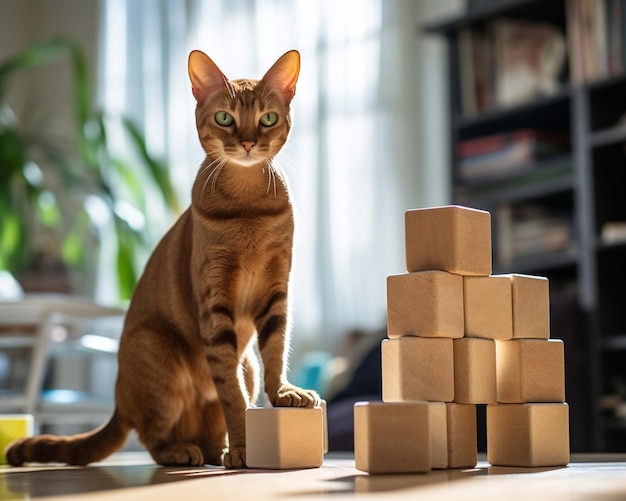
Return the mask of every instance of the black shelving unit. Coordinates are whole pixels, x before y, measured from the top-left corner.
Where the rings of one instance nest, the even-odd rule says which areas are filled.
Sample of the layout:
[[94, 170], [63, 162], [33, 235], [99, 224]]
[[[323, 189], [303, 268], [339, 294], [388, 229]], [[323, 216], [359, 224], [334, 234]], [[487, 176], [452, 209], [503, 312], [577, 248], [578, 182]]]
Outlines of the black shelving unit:
[[[494, 245], [494, 273], [522, 273], [542, 275], [551, 279], [551, 336], [565, 340], [567, 399], [569, 403], [572, 451], [622, 452], [626, 450], [626, 301], [626, 242], [603, 239], [603, 229], [609, 223], [626, 221], [626, 75], [620, 75], [591, 82], [571, 82], [569, 67], [574, 56], [568, 43], [568, 55], [557, 93], [502, 109], [494, 107], [468, 113], [463, 111], [459, 40], [463, 31], [484, 29], [487, 23], [500, 18], [547, 22], [557, 27], [568, 40], [568, 0], [493, 0], [458, 17], [422, 28], [428, 33], [445, 37], [448, 46], [450, 155], [453, 202], [491, 211], [494, 243], [506, 241], [504, 222], [512, 209], [529, 204], [562, 214], [571, 224], [571, 245], [558, 251], [511, 257]], [[464, 141], [521, 129], [546, 129], [569, 133], [571, 140], [570, 150], [544, 159], [526, 171], [512, 164], [510, 171], [469, 182], [461, 176], [456, 146]], [[619, 401], [621, 391], [621, 410], [611, 405]]]

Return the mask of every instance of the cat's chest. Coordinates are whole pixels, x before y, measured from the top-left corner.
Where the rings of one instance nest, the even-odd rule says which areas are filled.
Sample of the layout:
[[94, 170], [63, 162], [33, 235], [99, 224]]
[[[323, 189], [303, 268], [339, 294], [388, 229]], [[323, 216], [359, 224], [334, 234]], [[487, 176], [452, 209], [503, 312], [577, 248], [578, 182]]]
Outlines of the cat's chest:
[[238, 305], [240, 313], [244, 315], [250, 315], [255, 309], [260, 299], [263, 295], [264, 285], [262, 275], [258, 269], [242, 269], [239, 274], [237, 287]]
[[236, 280], [236, 292], [240, 312], [250, 316], [257, 313], [259, 308], [265, 306], [268, 292], [276, 283], [287, 282], [291, 263], [293, 229], [286, 225], [272, 225], [247, 231], [243, 228], [240, 235], [243, 243], [239, 248], [236, 272], [232, 278]]

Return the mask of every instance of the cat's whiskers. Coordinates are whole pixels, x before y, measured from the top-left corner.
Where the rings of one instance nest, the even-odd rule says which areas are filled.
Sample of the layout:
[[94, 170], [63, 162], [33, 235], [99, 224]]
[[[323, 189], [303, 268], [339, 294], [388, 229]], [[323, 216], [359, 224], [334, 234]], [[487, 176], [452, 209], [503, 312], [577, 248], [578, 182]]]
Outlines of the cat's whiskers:
[[211, 196], [215, 196], [215, 192], [216, 184], [218, 177], [227, 161], [226, 157], [223, 157], [218, 164], [211, 174], [207, 177], [213, 177], [211, 185]]
[[212, 179], [211, 188], [211, 196], [215, 196], [215, 192], [216, 182], [218, 177], [227, 160], [225, 156], [220, 156], [214, 160], [203, 169], [201, 173], [202, 175], [205, 172], [209, 171], [208, 175], [203, 184], [202, 193], [202, 198], [204, 199], [209, 181]]
[[204, 166], [199, 172], [198, 174], [198, 178], [200, 178], [209, 170], [215, 165], [215, 163], [219, 161], [220, 159], [221, 158], [217, 158], [217, 159]]
[[295, 163], [295, 157], [283, 148], [273, 159], [276, 170], [284, 176], [285, 171], [292, 167]]
[[225, 85], [226, 85], [227, 90], [231, 98], [233, 99], [236, 97], [236, 93], [234, 88], [231, 82], [224, 76], [223, 75]]
[[285, 173], [288, 169], [292, 168], [295, 163], [295, 159], [287, 151], [281, 150], [278, 155], [275, 156], [272, 163], [275, 174], [279, 175], [283, 180], [287, 177]]
[[262, 100], [267, 101], [274, 93], [273, 89], [269, 88], [267, 88], [265, 92], [262, 96]]
[[274, 197], [275, 201], [277, 197], [276, 174], [274, 168], [273, 161], [273, 156], [264, 160], [267, 166], [268, 174], [268, 182], [266, 194], [270, 194], [270, 189], [273, 183], [273, 189]]

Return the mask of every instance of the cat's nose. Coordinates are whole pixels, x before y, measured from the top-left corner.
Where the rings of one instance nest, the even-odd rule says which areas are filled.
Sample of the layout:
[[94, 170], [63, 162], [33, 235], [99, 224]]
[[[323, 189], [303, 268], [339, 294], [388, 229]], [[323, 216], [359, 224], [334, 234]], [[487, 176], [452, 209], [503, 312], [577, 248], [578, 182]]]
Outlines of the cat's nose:
[[253, 141], [242, 141], [241, 143], [244, 148], [247, 151], [245, 152], [249, 152], [256, 143]]

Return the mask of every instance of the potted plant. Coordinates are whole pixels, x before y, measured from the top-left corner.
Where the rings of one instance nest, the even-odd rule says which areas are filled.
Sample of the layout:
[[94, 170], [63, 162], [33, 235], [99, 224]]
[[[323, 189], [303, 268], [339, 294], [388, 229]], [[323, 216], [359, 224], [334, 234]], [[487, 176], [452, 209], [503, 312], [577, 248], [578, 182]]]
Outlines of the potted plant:
[[[91, 105], [91, 96], [85, 56], [78, 43], [64, 38], [55, 38], [29, 47], [0, 64], [0, 268], [9, 271], [18, 278], [28, 276], [27, 270], [35, 269], [41, 277], [60, 269], [66, 276], [68, 270], [82, 277], [92, 275], [103, 238], [114, 240], [115, 265], [120, 299], [124, 300], [130, 297], [141, 267], [140, 253], [146, 252], [147, 227], [133, 220], [132, 214], [147, 214], [144, 180], [148, 179], [163, 204], [173, 213], [179, 212], [178, 201], [170, 180], [167, 166], [148, 152], [142, 133], [131, 121], [124, 117], [116, 118], [134, 149], [135, 162], [131, 164], [111, 151], [107, 135], [113, 117], [107, 117]], [[6, 92], [9, 84], [16, 74], [42, 65], [53, 64], [62, 56], [70, 58], [73, 75], [73, 111], [77, 127], [63, 135], [25, 126], [6, 102]], [[98, 218], [108, 218], [111, 235], [98, 235]], [[90, 280], [83, 280], [83, 293]], [[68, 284], [62, 284], [60, 289], [67, 292]]]

